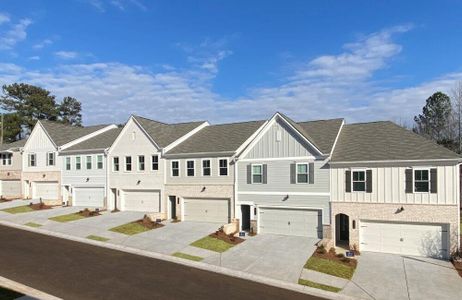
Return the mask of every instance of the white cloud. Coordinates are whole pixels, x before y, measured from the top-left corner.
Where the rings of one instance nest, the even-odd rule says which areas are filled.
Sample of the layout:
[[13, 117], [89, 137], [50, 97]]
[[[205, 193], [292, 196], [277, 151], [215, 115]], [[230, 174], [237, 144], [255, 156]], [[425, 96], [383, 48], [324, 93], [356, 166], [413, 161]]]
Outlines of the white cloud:
[[9, 15], [0, 12], [0, 25], [4, 23], [6, 23], [10, 22], [10, 18]]
[[26, 33], [27, 28], [32, 22], [29, 18], [24, 18], [17, 23], [12, 25], [9, 30], [0, 34], [0, 50], [10, 50], [19, 42], [25, 40], [27, 36], [27, 31]]
[[34, 61], [40, 60], [40, 56], [31, 56], [30, 55], [29, 60], [36, 60]]
[[87, 0], [88, 3], [96, 9], [101, 12], [105, 12], [107, 6], [116, 8], [121, 11], [125, 11], [128, 5], [129, 6], [134, 6], [143, 11], [147, 11], [147, 8], [141, 1], [137, 0], [110, 0], [106, 1], [102, 0]]
[[34, 45], [33, 46], [34, 49], [41, 49], [54, 43], [53, 42], [51, 39], [45, 39], [43, 40], [38, 43]]
[[227, 99], [214, 92], [212, 79], [217, 75], [219, 62], [232, 53], [223, 46], [227, 43], [206, 42], [198, 47], [186, 47], [191, 67], [182, 69], [168, 65], [156, 73], [144, 67], [113, 63], [69, 64], [45, 70], [34, 70], [20, 67], [10, 64], [0, 65], [0, 84], [16, 82], [27, 82], [45, 87], [60, 97], [69, 95], [78, 98], [83, 104], [85, 124], [90, 124], [110, 122], [123, 122], [133, 113], [164, 121], [183, 121], [205, 119], [215, 122], [221, 122], [267, 118], [277, 111], [282, 111], [296, 120], [305, 120], [344, 117], [349, 121], [390, 120], [402, 120], [411, 121], [413, 116], [420, 112], [426, 98], [436, 91], [450, 92], [456, 81], [462, 80], [462, 73], [446, 74], [414, 86], [391, 88], [373, 80], [375, 72], [388, 67], [391, 60], [402, 52], [402, 47], [393, 41], [394, 35], [407, 31], [410, 27], [395, 27], [363, 37], [354, 42], [344, 46], [342, 52], [336, 55], [322, 55], [302, 65], [280, 84], [251, 90], [247, 96], [233, 99]]
[[78, 53], [74, 51], [56, 51], [58, 52], [54, 52], [54, 55], [61, 59], [73, 59], [78, 57]]

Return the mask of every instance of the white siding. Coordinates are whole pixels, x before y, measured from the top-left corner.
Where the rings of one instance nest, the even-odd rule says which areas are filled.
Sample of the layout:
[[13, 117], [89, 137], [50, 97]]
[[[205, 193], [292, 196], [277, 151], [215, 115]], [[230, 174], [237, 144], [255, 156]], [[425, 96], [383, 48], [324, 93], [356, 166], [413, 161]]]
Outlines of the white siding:
[[[57, 150], [56, 148], [45, 132], [41, 126], [35, 126], [25, 146], [22, 159], [23, 163], [23, 171], [26, 172], [56, 171], [61, 171], [61, 161], [58, 157]], [[47, 152], [54, 152], [56, 161], [55, 166], [47, 166]], [[37, 161], [35, 167], [28, 167], [28, 155], [35, 152]]]
[[[167, 166], [167, 170], [166, 179], [167, 184], [234, 184], [234, 165], [230, 165], [231, 162], [228, 157], [218, 158], [209, 158], [205, 157], [203, 158], [177, 159], [170, 159], [166, 160]], [[219, 159], [228, 159], [228, 176], [219, 176]], [[202, 160], [210, 160], [211, 164], [211, 176], [202, 176]], [[191, 160], [195, 161], [195, 176], [186, 176], [186, 162]], [[179, 161], [180, 171], [178, 177], [171, 177], [171, 161]]]
[[[98, 154], [95, 153], [91, 154], [80, 154], [59, 156], [59, 160], [61, 161], [62, 165], [62, 185], [83, 186], [105, 186], [106, 182], [106, 171], [107, 157], [102, 153]], [[103, 169], [97, 169], [97, 156], [102, 154], [103, 158]], [[87, 170], [86, 165], [86, 159], [87, 155], [92, 157], [92, 168]], [[66, 170], [66, 160], [67, 156], [71, 158], [71, 170]], [[81, 157], [81, 169], [79, 170], [76, 169], [76, 157]]]

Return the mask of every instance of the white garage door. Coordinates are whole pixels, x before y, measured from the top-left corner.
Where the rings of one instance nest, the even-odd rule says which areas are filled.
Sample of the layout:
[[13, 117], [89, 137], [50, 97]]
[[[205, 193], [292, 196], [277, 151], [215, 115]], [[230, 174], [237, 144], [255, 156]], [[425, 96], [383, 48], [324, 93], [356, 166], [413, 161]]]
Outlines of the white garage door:
[[269, 233], [286, 235], [303, 236], [315, 238], [322, 238], [322, 212], [318, 210], [275, 208], [260, 208], [259, 219], [260, 224], [259, 227], [261, 233]]
[[74, 189], [74, 199], [73, 204], [74, 206], [91, 207], [97, 207], [99, 208], [104, 207], [104, 187], [79, 187]]
[[447, 225], [431, 224], [402, 223], [365, 221], [361, 221], [360, 230], [360, 237], [361, 251], [368, 251], [390, 253], [419, 256], [434, 257], [442, 258], [447, 256], [448, 233], [447, 232]]
[[123, 198], [122, 210], [131, 211], [154, 212], [160, 212], [160, 192], [155, 190], [126, 190], [122, 192]]
[[211, 222], [216, 223], [220, 223], [224, 224], [229, 222], [229, 200], [225, 199], [184, 199], [184, 220], [188, 221]]
[[33, 182], [33, 198], [42, 198], [42, 200], [57, 200], [58, 198], [58, 182]]
[[1, 183], [1, 195], [5, 197], [8, 197], [21, 195], [21, 184], [20, 180], [2, 180]]

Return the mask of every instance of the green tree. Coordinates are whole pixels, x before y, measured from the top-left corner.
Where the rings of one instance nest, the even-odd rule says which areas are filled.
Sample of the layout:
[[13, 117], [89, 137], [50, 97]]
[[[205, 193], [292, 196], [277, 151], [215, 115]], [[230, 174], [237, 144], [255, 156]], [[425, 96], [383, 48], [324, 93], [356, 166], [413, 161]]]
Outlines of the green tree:
[[59, 105], [59, 120], [65, 124], [76, 126], [82, 126], [81, 103], [76, 99], [72, 97], [65, 97], [61, 103]]
[[436, 92], [426, 100], [426, 105], [422, 108], [422, 113], [414, 117], [415, 125], [413, 130], [417, 133], [427, 136], [432, 139], [441, 144], [445, 144], [446, 145], [451, 144], [452, 132], [452, 122], [451, 118], [452, 114], [452, 108], [449, 96], [441, 92]]
[[21, 123], [21, 119], [18, 114], [14, 113], [10, 113], [8, 114], [4, 114], [4, 118], [3, 120], [4, 124], [3, 129], [3, 142], [6, 143], [14, 142], [15, 141], [22, 138], [21, 133], [22, 135], [22, 131], [21, 129], [22, 125]]

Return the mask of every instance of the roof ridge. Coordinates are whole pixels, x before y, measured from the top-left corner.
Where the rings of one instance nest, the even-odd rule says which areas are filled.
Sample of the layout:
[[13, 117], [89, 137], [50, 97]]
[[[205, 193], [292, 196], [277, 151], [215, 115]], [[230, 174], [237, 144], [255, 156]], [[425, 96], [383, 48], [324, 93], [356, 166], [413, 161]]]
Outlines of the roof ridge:
[[229, 125], [242, 124], [253, 123], [260, 122], [264, 122], [268, 120], [253, 120], [251, 121], [241, 121], [241, 122], [239, 121], [227, 123], [213, 124], [209, 125], [209, 127], [214, 126], [224, 126]]
[[133, 115], [135, 114], [131, 115], [136, 118], [139, 118], [144, 119], [148, 121], [154, 122], [165, 125], [169, 125], [168, 124], [163, 122], [147, 118], [147, 117], [140, 116], [138, 115]]
[[342, 120], [346, 120], [343, 118], [334, 118], [330, 119], [320, 119], [316, 120], [302, 121], [296, 123], [300, 123], [298, 124], [303, 123], [319, 122], [327, 121]]
[[382, 123], [390, 123], [395, 125], [399, 127], [402, 127], [396, 124], [392, 121], [388, 120], [382, 120], [380, 121], [375, 121], [363, 122], [359, 122], [355, 123], [345, 124], [346, 126], [359, 125], [369, 124]]

